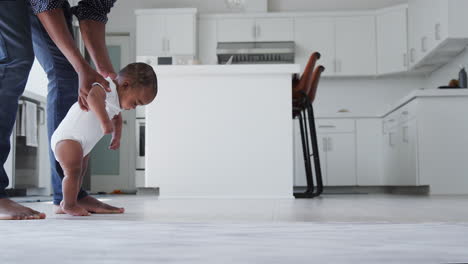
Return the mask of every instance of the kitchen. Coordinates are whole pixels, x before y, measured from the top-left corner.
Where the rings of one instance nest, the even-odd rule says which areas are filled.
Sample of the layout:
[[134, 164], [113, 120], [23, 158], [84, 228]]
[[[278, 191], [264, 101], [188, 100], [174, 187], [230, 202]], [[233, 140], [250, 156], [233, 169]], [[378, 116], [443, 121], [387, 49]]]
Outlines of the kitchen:
[[[359, 230], [348, 239], [379, 241], [379, 236], [367, 233], [377, 223], [388, 223], [377, 228], [383, 235], [395, 232], [407, 239], [414, 239], [408, 248], [398, 247], [398, 241], [385, 240], [399, 256], [376, 250], [367, 258], [358, 255], [370, 249], [362, 245], [350, 245], [330, 239], [331, 246], [348, 247], [356, 252], [335, 256], [324, 253], [329, 247], [316, 244], [313, 250], [298, 253], [278, 239], [283, 252], [271, 255], [300, 260], [320, 254], [325, 262], [373, 262], [371, 257], [379, 257], [385, 261], [405, 262], [415, 258], [416, 262], [467, 262], [468, 256], [457, 249], [466, 241], [459, 237], [441, 234], [443, 230], [464, 233], [466, 228], [452, 223], [466, 223], [467, 213], [463, 210], [468, 192], [468, 165], [464, 160], [468, 153], [468, 121], [463, 111], [468, 101], [468, 91], [454, 86], [466, 87], [466, 75], [459, 68], [467, 65], [468, 20], [462, 11], [468, 9], [468, 2], [463, 0], [300, 1], [268, 0], [146, 1], [118, 1], [109, 16], [107, 27], [107, 45], [115, 49], [120, 66], [132, 61], [141, 61], [153, 66], [158, 76], [160, 93], [156, 101], [125, 116], [124, 141], [118, 155], [106, 160], [105, 143], [97, 153], [85, 186], [94, 193], [129, 193], [133, 195], [101, 197], [137, 207], [121, 218], [128, 221], [149, 220], [156, 216], [157, 221], [210, 223], [225, 222], [281, 222], [286, 230], [294, 230], [294, 222], [307, 222], [312, 225], [303, 228], [310, 231], [328, 230], [319, 238], [325, 240], [334, 235], [330, 223], [350, 224]], [[308, 187], [299, 122], [292, 118], [291, 78], [292, 74], [302, 74], [313, 51], [322, 54], [316, 64], [324, 66], [313, 107], [324, 192], [312, 199], [294, 199], [295, 195]], [[26, 89], [34, 97], [45, 98], [47, 80], [36, 64]], [[51, 191], [43, 172], [40, 184], [25, 193], [34, 199], [44, 199]], [[442, 236], [441, 242], [454, 244], [436, 249], [441, 244], [419, 245], [420, 232], [428, 234], [430, 241]], [[203, 257], [214, 257], [207, 248], [202, 248]], [[396, 224], [409, 229], [406, 237]], [[256, 254], [251, 252], [242, 260], [247, 261]], [[298, 235], [297, 240], [305, 242], [307, 236]], [[165, 257], [180, 261], [174, 253]], [[421, 257], [417, 251], [433, 252]]]

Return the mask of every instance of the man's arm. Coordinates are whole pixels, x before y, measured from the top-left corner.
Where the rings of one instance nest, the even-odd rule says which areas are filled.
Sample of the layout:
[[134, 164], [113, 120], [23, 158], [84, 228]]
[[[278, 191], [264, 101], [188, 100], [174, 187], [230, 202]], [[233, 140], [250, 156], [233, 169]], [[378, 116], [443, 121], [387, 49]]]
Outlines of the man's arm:
[[86, 99], [90, 88], [94, 82], [98, 82], [104, 86], [106, 90], [110, 91], [109, 84], [104, 78], [91, 68], [81, 55], [73, 40], [72, 36], [67, 27], [67, 26], [62, 9], [58, 8], [36, 14], [51, 38], [73, 67], [79, 76], [79, 101], [80, 105], [83, 110], [89, 110]]
[[107, 16], [116, 1], [117, 0], [81, 0], [77, 6], [71, 8], [72, 13], [77, 17], [79, 21], [81, 34], [88, 52], [97, 68], [97, 71], [103, 76], [115, 79], [116, 75], [109, 57], [105, 41], [105, 25], [108, 19]]
[[98, 72], [104, 77], [109, 77], [112, 79], [116, 79], [116, 74], [113, 68], [108, 52], [105, 40], [105, 25], [104, 23], [92, 20], [82, 20], [79, 22], [80, 26], [80, 31], [86, 47], [93, 61], [96, 66]]
[[94, 112], [99, 120], [104, 134], [109, 134], [113, 132], [113, 126], [109, 117], [106, 110], [105, 105], [106, 94], [102, 87], [98, 85], [94, 85], [90, 91], [87, 98], [88, 103], [90, 110]]

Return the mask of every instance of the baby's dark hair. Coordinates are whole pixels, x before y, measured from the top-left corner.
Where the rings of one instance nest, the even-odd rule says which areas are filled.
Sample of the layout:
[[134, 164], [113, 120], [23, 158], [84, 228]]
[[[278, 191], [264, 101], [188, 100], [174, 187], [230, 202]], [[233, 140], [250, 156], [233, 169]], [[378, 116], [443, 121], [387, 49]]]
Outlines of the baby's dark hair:
[[139, 87], [150, 88], [152, 91], [155, 98], [158, 91], [158, 86], [157, 77], [152, 67], [145, 63], [137, 62], [135, 63], [131, 63], [126, 66], [122, 69], [120, 71], [118, 75], [124, 77], [126, 77], [132, 80], [131, 87]]

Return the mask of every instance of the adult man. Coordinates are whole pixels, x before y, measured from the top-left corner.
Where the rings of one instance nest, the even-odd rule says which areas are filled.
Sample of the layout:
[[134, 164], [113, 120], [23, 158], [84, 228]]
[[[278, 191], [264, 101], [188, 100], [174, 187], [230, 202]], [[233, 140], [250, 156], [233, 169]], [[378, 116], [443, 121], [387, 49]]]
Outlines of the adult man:
[[[94, 82], [99, 82], [108, 90], [109, 84], [103, 77], [113, 77], [115, 73], [108, 55], [105, 43], [105, 24], [107, 20], [107, 15], [116, 0], [81, 0], [76, 7], [70, 7], [67, 0], [0, 0], [0, 184], [0, 219], [43, 219], [46, 215], [15, 203], [6, 196], [5, 189], [8, 185], [8, 178], [3, 167], [10, 150], [10, 138], [14, 124], [18, 105], [18, 100], [24, 90], [33, 61], [35, 56], [47, 74], [49, 80], [47, 102], [47, 122], [49, 139], [68, 111], [72, 104], [78, 99], [82, 110], [88, 110], [86, 99], [89, 90]], [[93, 213], [122, 213], [124, 208], [117, 208], [103, 203], [88, 195], [84, 190], [80, 190], [78, 197], [80, 206]], [[63, 172], [59, 164], [55, 161], [54, 156], [50, 155], [55, 212], [63, 213], [58, 205], [62, 199], [61, 183]], [[93, 70], [81, 55], [74, 42], [72, 34], [72, 14], [78, 18], [81, 32], [86, 47], [98, 71]]]

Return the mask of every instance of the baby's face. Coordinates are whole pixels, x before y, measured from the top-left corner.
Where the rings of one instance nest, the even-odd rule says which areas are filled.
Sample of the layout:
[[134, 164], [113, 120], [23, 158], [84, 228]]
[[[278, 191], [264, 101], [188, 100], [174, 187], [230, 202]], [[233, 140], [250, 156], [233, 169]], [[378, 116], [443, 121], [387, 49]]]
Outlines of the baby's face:
[[128, 83], [124, 81], [121, 85], [123, 89], [121, 94], [119, 94], [121, 108], [125, 110], [129, 110], [134, 109], [138, 106], [146, 105], [152, 102], [154, 98], [151, 92], [150, 88], [145, 87], [145, 88], [140, 87], [138, 88], [134, 88], [130, 87]]
[[126, 91], [120, 101], [121, 107], [126, 110], [129, 110], [134, 109], [138, 106], [146, 105], [152, 102], [153, 98], [153, 97], [150, 92], [148, 94], [149, 88], [144, 88], [146, 89], [131, 89]]

